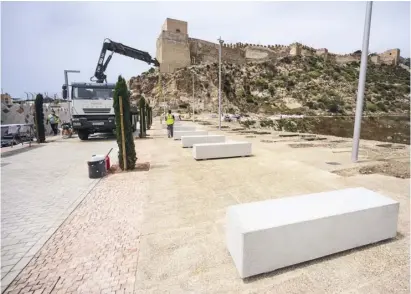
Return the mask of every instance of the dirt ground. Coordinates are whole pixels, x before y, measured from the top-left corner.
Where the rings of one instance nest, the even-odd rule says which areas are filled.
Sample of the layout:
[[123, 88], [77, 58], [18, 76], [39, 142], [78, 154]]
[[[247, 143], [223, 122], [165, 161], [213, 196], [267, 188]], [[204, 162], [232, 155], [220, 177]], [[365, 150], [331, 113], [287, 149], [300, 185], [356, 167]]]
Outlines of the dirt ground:
[[[287, 132], [307, 133], [312, 134], [333, 136], [347, 138], [353, 138], [354, 121], [354, 117], [342, 116], [329, 117], [331, 116], [319, 117], [290, 118], [286, 118], [275, 121], [270, 130], [277, 131], [281, 129]], [[361, 138], [367, 140], [374, 140], [382, 142], [397, 143], [410, 145], [410, 116], [380, 116], [378, 117], [363, 117], [361, 128]], [[233, 125], [233, 131], [240, 131], [254, 133], [257, 131], [266, 131], [271, 128], [257, 128], [258, 124], [253, 125], [249, 128], [236, 122], [230, 122], [229, 125]], [[209, 125], [208, 121], [203, 121], [199, 124]], [[229, 126], [224, 127], [229, 128]]]

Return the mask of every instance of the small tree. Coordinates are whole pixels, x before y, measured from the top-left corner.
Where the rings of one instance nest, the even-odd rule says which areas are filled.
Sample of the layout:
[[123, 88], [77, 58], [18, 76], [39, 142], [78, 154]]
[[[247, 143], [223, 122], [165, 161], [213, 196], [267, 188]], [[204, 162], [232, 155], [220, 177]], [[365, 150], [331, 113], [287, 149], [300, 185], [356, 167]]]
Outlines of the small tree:
[[126, 154], [127, 170], [131, 170], [135, 169], [136, 162], [137, 160], [134, 142], [132, 127], [131, 123], [130, 102], [130, 97], [126, 82], [124, 78], [123, 79], [120, 74], [114, 92], [113, 107], [115, 111], [116, 123], [116, 133], [117, 143], [119, 147], [119, 152], [118, 156], [120, 168], [124, 171], [123, 152], [123, 147], [121, 127], [121, 118], [119, 97], [122, 96], [123, 116], [123, 122], [125, 138], [125, 146]]
[[44, 143], [45, 141], [45, 135], [44, 116], [43, 101], [43, 97], [40, 93], [36, 96], [35, 103], [35, 115], [34, 117], [36, 129], [37, 141], [39, 143]]
[[148, 103], [146, 105], [146, 109], [147, 125], [147, 126], [148, 131], [151, 127], [152, 122], [151, 121], [150, 107]]
[[144, 98], [144, 97], [141, 96], [139, 102], [139, 108], [140, 116], [139, 114], [140, 122], [140, 138], [142, 138], [146, 137], [146, 102]]

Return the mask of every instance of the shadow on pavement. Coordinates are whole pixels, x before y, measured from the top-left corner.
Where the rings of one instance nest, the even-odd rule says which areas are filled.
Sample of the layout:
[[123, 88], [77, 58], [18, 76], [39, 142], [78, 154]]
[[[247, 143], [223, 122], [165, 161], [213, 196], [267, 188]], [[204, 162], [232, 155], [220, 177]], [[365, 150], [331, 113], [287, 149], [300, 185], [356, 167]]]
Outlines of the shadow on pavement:
[[1, 153], [1, 158], [4, 158], [19, 154], [33, 150], [38, 148], [46, 146], [44, 145], [46, 144], [41, 144], [35, 145], [33, 143], [31, 147], [27, 146], [22, 148], [17, 148], [14, 150], [12, 150], [4, 152]]

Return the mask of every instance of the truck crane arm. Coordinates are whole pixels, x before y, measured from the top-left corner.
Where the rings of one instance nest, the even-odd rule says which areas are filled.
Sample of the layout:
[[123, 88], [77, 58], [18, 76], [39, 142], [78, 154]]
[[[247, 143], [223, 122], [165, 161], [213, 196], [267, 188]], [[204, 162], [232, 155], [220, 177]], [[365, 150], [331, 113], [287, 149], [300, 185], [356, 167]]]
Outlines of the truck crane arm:
[[[102, 83], [106, 80], [107, 76], [105, 74], [106, 69], [114, 53], [118, 53], [129, 57], [143, 61], [158, 67], [160, 65], [156, 58], [153, 59], [149, 53], [112, 41], [109, 39], [105, 39], [103, 45], [98, 61], [94, 76], [89, 79], [98, 83]], [[111, 51], [110, 56], [104, 62], [105, 56], [107, 51]]]

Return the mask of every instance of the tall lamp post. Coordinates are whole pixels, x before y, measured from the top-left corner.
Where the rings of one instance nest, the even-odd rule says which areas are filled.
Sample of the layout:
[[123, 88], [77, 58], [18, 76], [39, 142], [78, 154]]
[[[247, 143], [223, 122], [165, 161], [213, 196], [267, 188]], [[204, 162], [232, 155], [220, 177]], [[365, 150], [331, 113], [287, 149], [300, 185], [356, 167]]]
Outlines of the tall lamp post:
[[194, 71], [192, 74], [192, 81], [193, 97], [193, 122], [195, 122], [195, 90], [194, 85], [195, 87], [195, 82]]
[[221, 61], [222, 49], [222, 45], [224, 42], [220, 37], [218, 40], [220, 45], [219, 48], [219, 87], [218, 96], [218, 100], [219, 108], [218, 106], [219, 122], [219, 129], [221, 132]]
[[68, 73], [80, 73], [80, 71], [78, 70], [64, 70], [65, 81], [65, 85], [67, 90], [67, 97], [69, 113], [69, 118], [71, 122], [71, 108], [70, 101], [71, 103], [69, 92], [68, 75]]
[[366, 13], [364, 29], [363, 36], [363, 40], [361, 58], [360, 72], [358, 85], [356, 107], [355, 120], [353, 136], [352, 159], [353, 163], [358, 161], [359, 142], [360, 139], [361, 125], [364, 101], [364, 95], [366, 76], [368, 56], [369, 40], [371, 23], [372, 7], [373, 1], [368, 1], [366, 5]]

